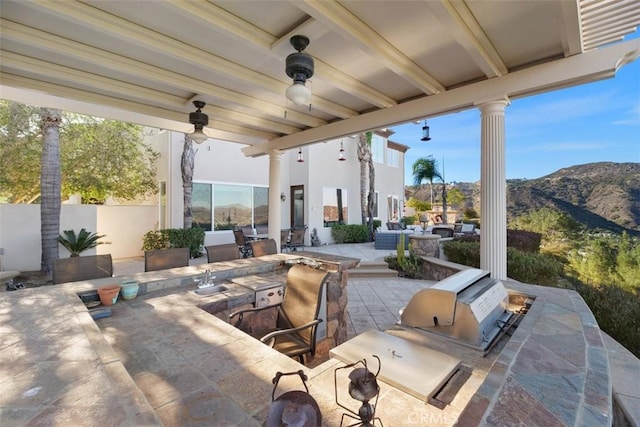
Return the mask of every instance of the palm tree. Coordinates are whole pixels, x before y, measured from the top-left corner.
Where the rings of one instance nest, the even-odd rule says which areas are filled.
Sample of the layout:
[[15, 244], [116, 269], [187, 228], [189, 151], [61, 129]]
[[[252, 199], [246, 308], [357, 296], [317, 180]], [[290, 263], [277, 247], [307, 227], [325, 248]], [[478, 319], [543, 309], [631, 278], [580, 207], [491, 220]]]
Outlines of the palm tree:
[[62, 118], [60, 110], [54, 109], [42, 108], [40, 114], [42, 121], [43, 146], [42, 153], [40, 186], [41, 190], [41, 244], [42, 248], [41, 269], [43, 273], [48, 274], [52, 271], [54, 259], [59, 258], [58, 239], [60, 227], [61, 193], [61, 171], [59, 150], [60, 128]]
[[361, 218], [362, 224], [368, 224], [370, 237], [373, 236], [373, 212], [375, 192], [375, 172], [371, 150], [371, 146], [372, 132], [367, 132], [359, 135], [357, 150], [357, 155], [360, 165], [360, 188], [361, 210]]
[[188, 229], [192, 228], [193, 219], [192, 200], [193, 182], [194, 161], [197, 150], [194, 150], [192, 141], [188, 134], [185, 134], [181, 163], [181, 170], [183, 185], [183, 228]]
[[433, 180], [436, 178], [443, 180], [437, 168], [437, 162], [431, 155], [426, 158], [419, 158], [413, 163], [412, 167], [415, 185], [421, 185], [423, 180], [429, 181], [430, 187], [430, 194], [431, 204], [433, 207]]

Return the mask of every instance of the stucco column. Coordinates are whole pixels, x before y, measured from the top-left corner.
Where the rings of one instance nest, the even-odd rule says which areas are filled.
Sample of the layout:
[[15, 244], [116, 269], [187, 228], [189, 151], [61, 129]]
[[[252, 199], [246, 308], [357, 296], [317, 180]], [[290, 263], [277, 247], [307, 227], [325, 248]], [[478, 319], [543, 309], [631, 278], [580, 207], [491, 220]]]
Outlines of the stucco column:
[[495, 99], [477, 104], [481, 113], [481, 225], [480, 268], [491, 272], [491, 277], [502, 280], [507, 279], [506, 236], [506, 188], [505, 159], [505, 107], [510, 103], [506, 97], [499, 99]]
[[279, 251], [280, 241], [281, 217], [282, 203], [280, 199], [281, 187], [281, 173], [280, 175], [282, 151], [276, 150], [271, 150], [269, 153], [269, 206], [268, 213], [269, 217], [268, 228], [268, 236], [276, 241]]

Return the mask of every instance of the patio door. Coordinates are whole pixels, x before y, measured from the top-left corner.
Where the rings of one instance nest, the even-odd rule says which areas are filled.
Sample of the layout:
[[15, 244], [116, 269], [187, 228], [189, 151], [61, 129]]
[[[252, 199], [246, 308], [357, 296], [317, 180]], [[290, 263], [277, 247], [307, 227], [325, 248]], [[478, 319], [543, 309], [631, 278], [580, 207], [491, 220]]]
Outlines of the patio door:
[[300, 185], [301, 186], [291, 186], [290, 191], [290, 204], [291, 202], [290, 210], [291, 214], [290, 219], [291, 228], [303, 228], [306, 224], [305, 220], [304, 205], [304, 186]]

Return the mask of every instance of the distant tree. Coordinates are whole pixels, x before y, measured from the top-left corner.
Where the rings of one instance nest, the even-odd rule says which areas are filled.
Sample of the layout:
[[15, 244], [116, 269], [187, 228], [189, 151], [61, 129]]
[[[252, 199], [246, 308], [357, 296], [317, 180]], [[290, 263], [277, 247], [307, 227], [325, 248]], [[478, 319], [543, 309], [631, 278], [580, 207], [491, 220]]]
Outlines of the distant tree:
[[464, 193], [457, 188], [452, 188], [452, 189], [448, 191], [448, 200], [449, 204], [457, 209], [459, 209], [462, 207], [465, 200], [465, 196]]
[[42, 126], [42, 120], [39, 108], [8, 101], [0, 100], [0, 199], [10, 203], [31, 203], [40, 196], [40, 169], [43, 143]]
[[[90, 203], [103, 203], [109, 196], [125, 199], [149, 196], [157, 191], [155, 164], [159, 155], [143, 143], [141, 126], [70, 113], [61, 113], [63, 120], [59, 132], [59, 160], [61, 172], [61, 198], [79, 192], [84, 201]], [[42, 151], [42, 133], [38, 108], [5, 101], [0, 103], [0, 180], [0, 197], [11, 203], [34, 203], [40, 196], [40, 180], [39, 176]]]
[[109, 196], [119, 199], [132, 200], [138, 197], [146, 197], [157, 192], [156, 163], [159, 154], [143, 143], [142, 127], [133, 124], [73, 114], [69, 114], [69, 123], [64, 127], [61, 154], [63, 180], [62, 185], [62, 192], [65, 197], [78, 192], [85, 203], [102, 204]]
[[412, 168], [415, 185], [421, 185], [424, 180], [428, 181], [430, 185], [430, 200], [432, 206], [433, 204], [433, 182], [435, 178], [442, 179], [442, 178], [437, 168], [437, 162], [431, 155], [426, 158], [419, 158], [413, 163]]
[[359, 135], [357, 149], [357, 155], [360, 165], [360, 178], [361, 222], [368, 225], [370, 239], [373, 235], [373, 212], [375, 200], [375, 169], [373, 163], [373, 158], [371, 150], [372, 132], [366, 132]]
[[413, 208], [416, 212], [423, 212], [428, 211], [432, 209], [432, 205], [428, 202], [420, 200], [414, 197], [410, 197], [406, 202], [406, 206]]

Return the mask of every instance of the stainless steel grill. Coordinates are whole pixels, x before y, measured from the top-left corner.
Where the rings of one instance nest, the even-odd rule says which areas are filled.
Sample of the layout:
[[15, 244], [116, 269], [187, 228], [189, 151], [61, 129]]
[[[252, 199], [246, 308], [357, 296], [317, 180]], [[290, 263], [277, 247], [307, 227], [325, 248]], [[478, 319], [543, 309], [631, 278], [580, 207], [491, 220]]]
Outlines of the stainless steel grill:
[[486, 351], [505, 329], [513, 313], [508, 310], [509, 297], [503, 283], [490, 277], [489, 271], [475, 269], [467, 269], [442, 280], [432, 287], [418, 291], [401, 312], [400, 326], [415, 329], [422, 333], [433, 334], [479, 350]]

